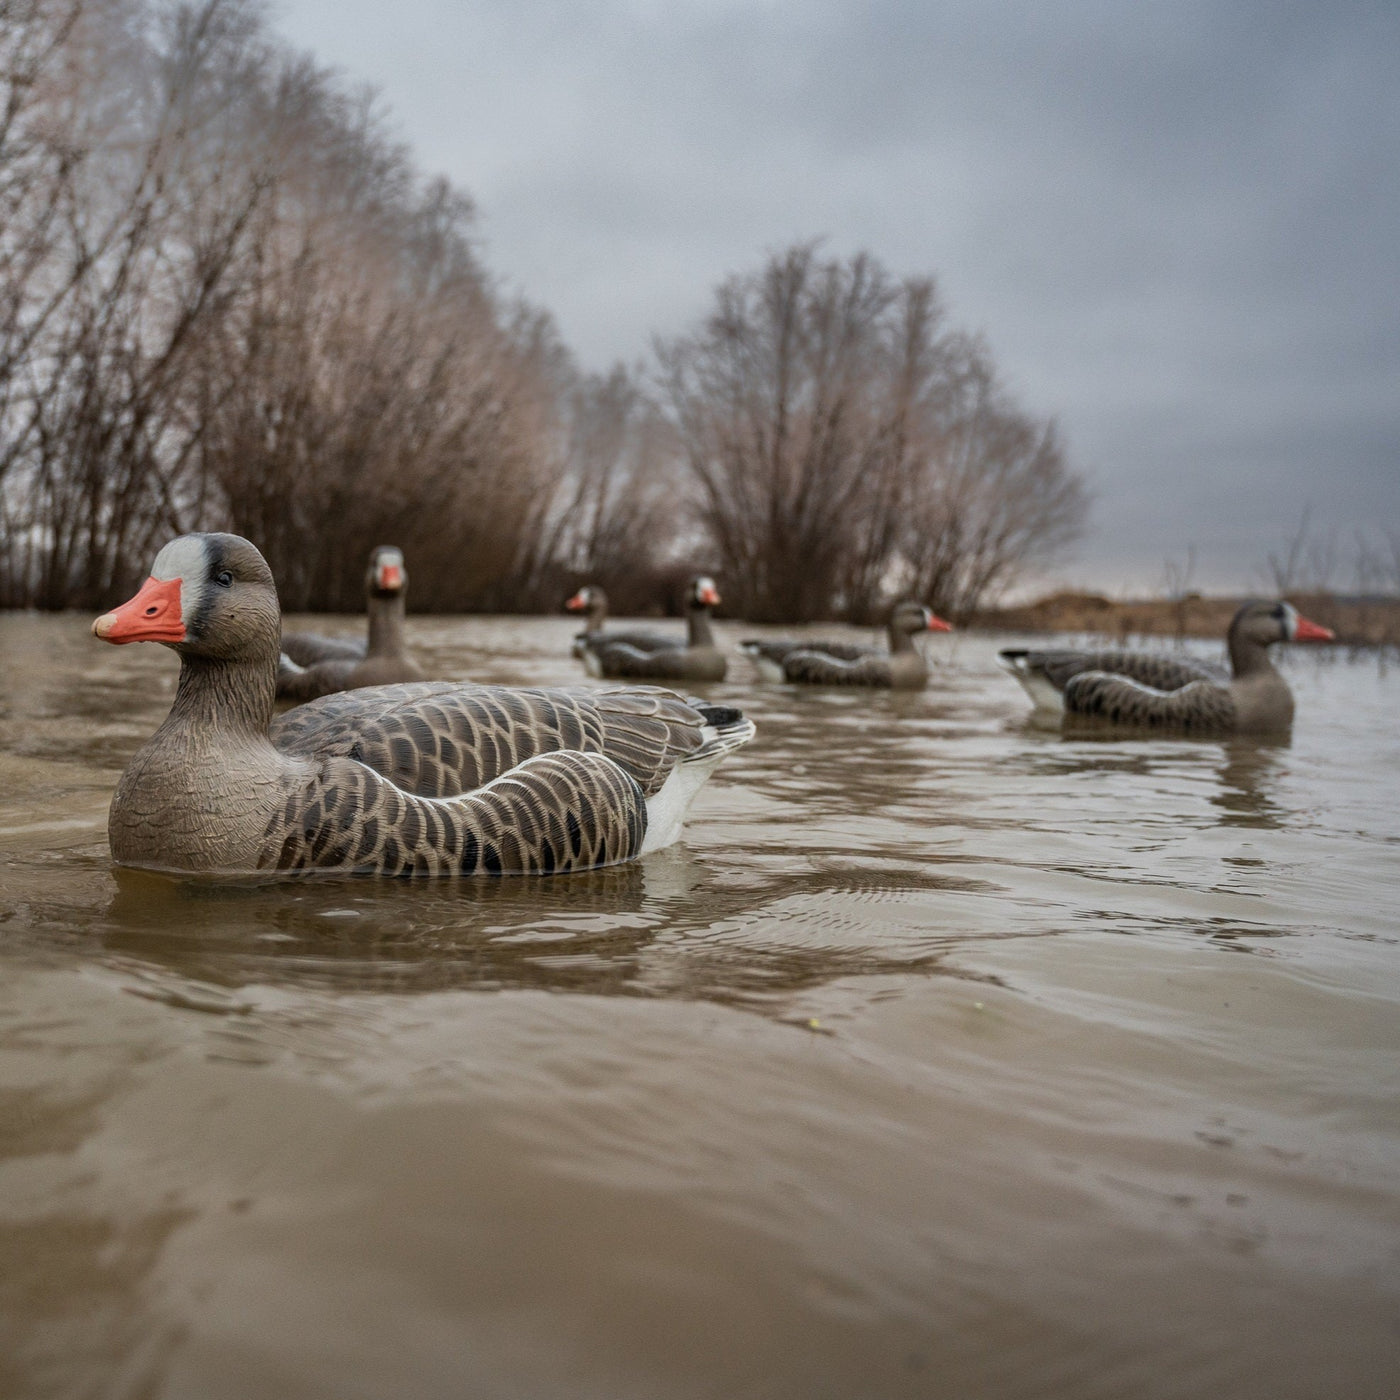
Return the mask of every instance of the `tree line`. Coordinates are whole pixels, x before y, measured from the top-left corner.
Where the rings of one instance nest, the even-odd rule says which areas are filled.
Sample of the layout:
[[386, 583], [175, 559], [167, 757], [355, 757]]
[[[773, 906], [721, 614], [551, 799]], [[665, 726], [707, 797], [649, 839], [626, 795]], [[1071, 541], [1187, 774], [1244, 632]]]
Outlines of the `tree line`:
[[469, 196], [420, 172], [372, 97], [278, 40], [255, 0], [0, 0], [0, 606], [100, 608], [131, 589], [162, 542], [189, 529], [227, 528], [252, 538], [268, 558], [288, 610], [357, 608], [365, 554], [378, 542], [402, 545], [411, 564], [413, 606], [433, 610], [551, 610], [577, 581], [602, 582], [622, 611], [647, 607], [697, 565], [720, 575], [730, 607], [754, 618], [873, 617], [898, 593], [962, 617], [1075, 537], [1088, 503], [1054, 428], [1014, 403], [983, 341], [951, 327], [931, 278], [897, 279], [866, 253], [839, 260], [801, 243], [718, 286], [709, 315], [688, 333], [656, 344], [647, 361], [597, 376], [580, 372], [544, 311], [502, 294], [480, 257]]

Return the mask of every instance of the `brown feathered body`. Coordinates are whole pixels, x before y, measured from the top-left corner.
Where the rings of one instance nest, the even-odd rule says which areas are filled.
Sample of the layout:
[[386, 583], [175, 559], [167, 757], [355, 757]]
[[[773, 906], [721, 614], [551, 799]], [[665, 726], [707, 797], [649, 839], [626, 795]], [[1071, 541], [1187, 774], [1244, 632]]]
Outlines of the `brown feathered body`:
[[[225, 874], [317, 870], [351, 873], [447, 875], [569, 871], [625, 860], [676, 838], [690, 799], [719, 759], [751, 738], [754, 726], [736, 711], [690, 703], [669, 691], [644, 686], [600, 691], [501, 688], [437, 682], [366, 688], [320, 698], [271, 721], [279, 619], [273, 582], [258, 551], [237, 536], [184, 536], [163, 550], [143, 593], [94, 625], [108, 640], [168, 640], [183, 661], [175, 702], [164, 723], [131, 761], [118, 784], [108, 823], [112, 854], [117, 863], [170, 871]], [[168, 636], [145, 638], [142, 600], [162, 588], [180, 610]]]
[[1229, 673], [1195, 660], [1157, 653], [1112, 649], [1094, 651], [1006, 649], [999, 654], [1003, 665], [1024, 685], [1041, 720], [1198, 734], [1287, 732], [1294, 718], [1294, 702], [1289, 686], [1270, 661], [1268, 647], [1280, 641], [1329, 640], [1333, 634], [1302, 617], [1286, 602], [1251, 602], [1238, 609], [1226, 637], [1231, 666]]

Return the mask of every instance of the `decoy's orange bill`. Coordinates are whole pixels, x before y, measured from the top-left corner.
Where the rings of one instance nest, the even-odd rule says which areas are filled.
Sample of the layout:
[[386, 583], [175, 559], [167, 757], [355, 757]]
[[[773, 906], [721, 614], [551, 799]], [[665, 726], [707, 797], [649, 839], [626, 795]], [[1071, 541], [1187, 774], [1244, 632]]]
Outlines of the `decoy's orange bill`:
[[92, 629], [95, 636], [115, 644], [140, 641], [177, 642], [185, 640], [185, 627], [182, 616], [181, 582], [179, 578], [163, 581], [153, 578], [148, 579], [132, 599], [96, 619]]
[[1314, 623], [1299, 614], [1296, 619], [1293, 641], [1326, 641], [1336, 639], [1333, 630]]

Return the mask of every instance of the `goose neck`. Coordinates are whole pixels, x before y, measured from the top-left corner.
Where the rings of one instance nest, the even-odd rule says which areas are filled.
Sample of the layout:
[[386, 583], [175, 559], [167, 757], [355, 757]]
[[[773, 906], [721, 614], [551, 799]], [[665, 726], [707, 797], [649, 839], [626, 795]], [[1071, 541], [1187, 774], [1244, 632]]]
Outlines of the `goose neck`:
[[688, 608], [688, 645], [693, 648], [700, 647], [712, 648], [715, 644], [712, 630], [710, 613], [708, 607], [701, 606]]
[[1272, 673], [1276, 674], [1267, 646], [1257, 641], [1232, 631], [1228, 639], [1229, 656], [1233, 675], [1238, 678]]
[[233, 662], [184, 654], [175, 699], [164, 727], [189, 727], [204, 735], [230, 739], [266, 738], [274, 709], [276, 666], [267, 660]]
[[404, 645], [405, 600], [402, 591], [387, 595], [371, 595], [367, 603], [368, 623], [368, 635], [367, 656], [397, 656], [403, 653]]
[[889, 647], [891, 654], [911, 654], [917, 652], [912, 633], [897, 625], [892, 620], [887, 629], [888, 635]]

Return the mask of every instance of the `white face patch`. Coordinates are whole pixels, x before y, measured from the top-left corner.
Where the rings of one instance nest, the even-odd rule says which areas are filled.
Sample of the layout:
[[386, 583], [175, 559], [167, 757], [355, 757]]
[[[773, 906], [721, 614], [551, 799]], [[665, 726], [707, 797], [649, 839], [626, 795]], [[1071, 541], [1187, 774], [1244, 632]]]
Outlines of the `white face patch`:
[[1284, 624], [1286, 640], [1291, 641], [1296, 640], [1299, 615], [1297, 611], [1291, 604], [1283, 603], [1285, 614]]
[[151, 570], [151, 577], [163, 582], [177, 579], [181, 581], [180, 599], [182, 620], [188, 629], [197, 614], [206, 590], [209, 564], [207, 545], [197, 536], [182, 536], [166, 545], [158, 554]]
[[374, 553], [372, 571], [373, 587], [383, 592], [402, 590], [405, 583], [406, 573], [402, 551], [394, 547], [380, 547]]

